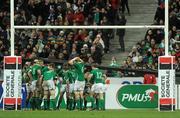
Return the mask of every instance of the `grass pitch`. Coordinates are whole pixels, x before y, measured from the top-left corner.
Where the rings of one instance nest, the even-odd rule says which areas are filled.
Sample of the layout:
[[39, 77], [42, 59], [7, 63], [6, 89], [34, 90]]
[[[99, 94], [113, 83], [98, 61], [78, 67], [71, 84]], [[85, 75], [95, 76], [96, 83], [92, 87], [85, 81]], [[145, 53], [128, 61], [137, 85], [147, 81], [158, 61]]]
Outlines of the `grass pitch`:
[[179, 109], [178, 111], [171, 112], [167, 111], [159, 112], [156, 110], [115, 110], [97, 111], [68, 111], [64, 110], [58, 111], [2, 111], [1, 109], [0, 114], [0, 118], [180, 118], [180, 113]]

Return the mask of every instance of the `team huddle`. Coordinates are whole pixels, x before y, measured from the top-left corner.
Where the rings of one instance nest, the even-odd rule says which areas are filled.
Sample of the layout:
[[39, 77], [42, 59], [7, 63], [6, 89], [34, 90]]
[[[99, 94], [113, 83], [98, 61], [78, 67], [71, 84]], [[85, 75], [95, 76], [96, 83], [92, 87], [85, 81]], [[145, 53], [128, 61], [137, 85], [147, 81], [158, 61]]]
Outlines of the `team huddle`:
[[[94, 63], [91, 67], [91, 69], [85, 69], [85, 65], [83, 61], [83, 60], [78, 57], [76, 57], [67, 62], [67, 63], [63, 64], [63, 66], [60, 70], [56, 68], [54, 63], [52, 63], [45, 65], [42, 60], [34, 60], [33, 64], [29, 63], [31, 62], [26, 62], [25, 67], [23, 70], [23, 78], [25, 79], [27, 91], [26, 106], [27, 107], [28, 107], [30, 103], [30, 109], [34, 110], [38, 109], [48, 110], [52, 110], [61, 109], [62, 107], [62, 102], [65, 94], [66, 100], [66, 109], [71, 110], [76, 110], [74, 109], [81, 110], [105, 110], [105, 106], [104, 95], [106, 88], [105, 79], [106, 81], [106, 76]], [[60, 93], [58, 101], [54, 100], [56, 99], [56, 86], [59, 86], [59, 89]], [[90, 106], [87, 106], [87, 103], [90, 103]]]

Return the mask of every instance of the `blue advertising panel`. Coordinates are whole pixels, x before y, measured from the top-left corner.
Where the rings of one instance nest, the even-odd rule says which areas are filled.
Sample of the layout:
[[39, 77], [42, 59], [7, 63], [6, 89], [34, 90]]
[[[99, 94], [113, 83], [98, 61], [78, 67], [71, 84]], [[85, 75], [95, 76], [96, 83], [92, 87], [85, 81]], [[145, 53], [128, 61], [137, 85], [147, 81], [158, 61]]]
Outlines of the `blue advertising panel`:
[[[25, 84], [23, 85], [22, 86], [22, 103], [21, 107], [24, 108], [25, 106], [27, 93], [26, 86]], [[2, 97], [3, 92], [3, 88], [1, 84], [0, 85], [0, 108], [3, 108], [3, 95]]]

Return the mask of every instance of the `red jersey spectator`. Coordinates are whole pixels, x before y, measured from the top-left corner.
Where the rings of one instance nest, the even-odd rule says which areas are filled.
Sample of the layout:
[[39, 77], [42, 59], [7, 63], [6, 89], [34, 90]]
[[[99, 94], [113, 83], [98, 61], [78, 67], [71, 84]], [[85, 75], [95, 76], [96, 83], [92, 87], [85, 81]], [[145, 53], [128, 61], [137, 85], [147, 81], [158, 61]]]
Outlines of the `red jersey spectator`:
[[84, 41], [85, 37], [85, 35], [82, 30], [79, 30], [77, 35], [75, 35], [74, 40], [75, 41]]
[[118, 9], [120, 4], [119, 1], [120, 0], [111, 0], [110, 3], [112, 6], [112, 8], [117, 10]]
[[145, 74], [144, 77], [144, 79], [143, 83], [146, 84], [156, 84], [156, 78], [154, 74]]
[[85, 18], [83, 14], [80, 10], [79, 8], [75, 14], [74, 13], [74, 18], [76, 25], [83, 25]]
[[74, 17], [74, 15], [72, 11], [70, 10], [69, 9], [67, 16], [66, 17], [69, 24], [69, 25], [73, 25]]

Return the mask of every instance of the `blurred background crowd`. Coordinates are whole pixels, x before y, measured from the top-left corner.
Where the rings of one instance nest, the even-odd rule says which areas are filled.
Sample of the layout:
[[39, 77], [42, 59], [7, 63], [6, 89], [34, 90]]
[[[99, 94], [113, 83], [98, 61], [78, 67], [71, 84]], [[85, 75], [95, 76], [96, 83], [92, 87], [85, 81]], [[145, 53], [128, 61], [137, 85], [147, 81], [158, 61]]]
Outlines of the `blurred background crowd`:
[[[15, 0], [15, 24], [18, 25], [112, 25], [116, 24], [116, 18], [119, 12], [124, 12], [125, 10], [125, 4], [127, 0]], [[128, 8], [128, 12], [130, 16], [130, 14], [129, 7]], [[108, 21], [104, 23], [104, 20]]]
[[71, 59], [77, 56], [79, 56], [86, 62], [90, 64], [92, 63], [96, 63], [101, 64], [101, 62], [103, 54], [108, 52], [109, 44], [108, 40], [111, 38], [112, 30], [87, 30], [83, 29], [71, 30], [53, 30], [49, 29], [51, 30], [30, 30], [22, 31], [18, 30], [16, 31], [15, 40], [15, 54], [17, 55], [21, 55], [25, 59], [34, 59], [39, 57], [44, 58], [52, 59], [67, 60]]
[[[137, 44], [133, 46], [132, 49], [127, 58], [124, 62], [123, 66], [128, 68], [137, 69], [152, 69], [157, 70], [158, 64], [158, 56], [161, 56], [165, 54], [165, 47], [164, 30], [162, 29], [148, 29], [145, 35], [144, 39], [139, 42], [135, 43]], [[176, 56], [177, 64], [176, 68], [179, 72], [180, 65], [179, 67], [180, 57], [180, 11], [180, 0], [170, 0], [169, 5], [169, 43], [170, 41], [169, 50], [169, 54]], [[164, 16], [165, 9], [164, 0], [158, 0], [158, 6], [155, 14], [154, 19], [153, 25], [164, 25], [165, 14]]]
[[[102, 60], [104, 54], [109, 53], [110, 42], [115, 36], [118, 32], [118, 30], [106, 30], [108, 29], [100, 30], [94, 29], [90, 30], [85, 29], [67, 30], [60, 29], [56, 30], [52, 29], [42, 30], [36, 29], [38, 30], [33, 29], [31, 30], [16, 30], [15, 35], [15, 54], [20, 55], [25, 59], [45, 58], [50, 59], [68, 60], [76, 56], [80, 56], [87, 64], [96, 63], [101, 64]], [[123, 0], [119, 1], [120, 0], [15, 0], [15, 24], [18, 25], [114, 25], [118, 24], [121, 25], [118, 20], [123, 13], [125, 13], [125, 5], [129, 3], [123, 3]], [[127, 59], [121, 64], [116, 61], [116, 57], [112, 57], [112, 61], [111, 61], [109, 66], [115, 67], [119, 67], [120, 65], [125, 68], [140, 69], [157, 69], [158, 60], [158, 56], [164, 55], [165, 51], [164, 30], [162, 29], [148, 29], [145, 34], [144, 39], [136, 43], [132, 48], [131, 52], [127, 55]], [[176, 56], [177, 62], [176, 69], [180, 71], [180, 0], [170, 0], [169, 5], [169, 39], [170, 43], [169, 47], [169, 54]], [[4, 1], [0, 1], [0, 63], [0, 69], [3, 65], [3, 56], [10, 55], [10, 19], [9, 0]], [[158, 0], [158, 6], [156, 12], [154, 16], [154, 22], [152, 22], [152, 25], [164, 25], [164, 0]], [[127, 10], [126, 15], [131, 15], [128, 5], [126, 6]]]

